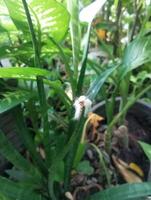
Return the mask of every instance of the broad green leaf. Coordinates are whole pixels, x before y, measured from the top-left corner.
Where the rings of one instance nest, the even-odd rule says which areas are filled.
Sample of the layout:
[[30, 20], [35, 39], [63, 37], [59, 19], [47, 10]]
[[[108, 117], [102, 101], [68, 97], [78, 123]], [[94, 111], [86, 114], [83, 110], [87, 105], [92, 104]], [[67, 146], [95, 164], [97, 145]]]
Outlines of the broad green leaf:
[[12, 108], [25, 101], [29, 99], [33, 96], [31, 93], [31, 92], [23, 90], [16, 90], [18, 91], [10, 92], [2, 95], [6, 97], [2, 99], [0, 101], [0, 114], [11, 109]]
[[61, 41], [64, 37], [67, 31], [69, 24], [69, 15], [67, 11], [63, 5], [54, 0], [31, 0], [31, 2], [29, 5], [32, 9], [35, 15], [36, 15], [40, 25], [40, 30], [42, 34], [43, 35], [47, 34], [54, 38], [57, 41]]
[[21, 185], [7, 179], [8, 178], [0, 177], [0, 192], [3, 196], [12, 200], [28, 200], [26, 199], [35, 200], [42, 200], [41, 195], [37, 193], [37, 195], [34, 191], [33, 192], [30, 188], [21, 186]]
[[125, 50], [122, 62], [121, 68], [119, 72], [120, 72], [120, 78], [123, 79], [127, 73], [140, 66], [146, 63], [151, 61], [151, 48], [150, 50], [151, 43], [151, 39], [147, 37], [139, 37], [134, 40], [129, 44], [128, 45]]
[[113, 71], [117, 69], [118, 65], [117, 66], [113, 66], [107, 69], [103, 72], [100, 73], [100, 74], [92, 84], [87, 93], [88, 98], [90, 98], [92, 100], [95, 98], [98, 93], [105, 82], [112, 73]]
[[138, 142], [142, 148], [144, 152], [150, 161], [151, 161], [151, 145], [141, 141], [138, 141]]
[[[37, 31], [42, 37], [43, 42], [46, 38], [46, 34], [48, 34], [55, 38], [56, 41], [61, 41], [64, 37], [67, 31], [69, 23], [69, 15], [67, 11], [63, 6], [63, 5], [54, 0], [45, 1], [39, 0], [30, 0], [32, 1], [28, 1], [29, 9], [30, 7], [30, 12], [35, 29], [36, 33]], [[25, 33], [29, 33], [29, 29], [27, 20], [23, 5], [21, 0], [13, 1], [15, 0], [4, 0], [7, 7], [9, 11], [9, 14], [14, 23], [18, 29]], [[36, 38], [39, 39], [41, 38]]]
[[17, 29], [29, 34], [29, 29], [26, 17], [24, 10], [23, 5], [21, 0], [13, 1], [15, 0], [4, 0], [5, 3], [8, 9], [9, 13], [10, 16], [12, 20], [17, 28]]
[[39, 76], [46, 77], [50, 78], [52, 73], [47, 70], [37, 68], [27, 67], [22, 68], [20, 67], [11, 67], [9, 68], [0, 68], [0, 78], [12, 78], [21, 79], [36, 80], [36, 77]]
[[138, 200], [142, 199], [141, 200], [145, 199], [144, 197], [151, 195], [151, 182], [144, 182], [144, 183], [126, 184], [125, 184], [111, 188], [105, 190], [97, 193], [88, 198], [87, 200]]
[[81, 161], [77, 167], [77, 171], [84, 174], [89, 175], [93, 174], [94, 169], [92, 169], [94, 168], [90, 166], [90, 162], [86, 160], [82, 161]]

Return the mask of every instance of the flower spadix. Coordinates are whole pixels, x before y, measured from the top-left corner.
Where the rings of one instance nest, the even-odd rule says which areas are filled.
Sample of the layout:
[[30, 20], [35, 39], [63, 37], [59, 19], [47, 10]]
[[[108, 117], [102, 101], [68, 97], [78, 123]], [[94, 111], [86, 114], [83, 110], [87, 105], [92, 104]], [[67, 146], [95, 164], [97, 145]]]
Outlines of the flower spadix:
[[84, 111], [84, 116], [88, 116], [87, 115], [91, 110], [92, 105], [92, 101], [88, 98], [85, 96], [80, 96], [80, 97], [76, 99], [74, 103], [75, 111], [74, 119], [76, 120], [80, 119], [83, 109]]

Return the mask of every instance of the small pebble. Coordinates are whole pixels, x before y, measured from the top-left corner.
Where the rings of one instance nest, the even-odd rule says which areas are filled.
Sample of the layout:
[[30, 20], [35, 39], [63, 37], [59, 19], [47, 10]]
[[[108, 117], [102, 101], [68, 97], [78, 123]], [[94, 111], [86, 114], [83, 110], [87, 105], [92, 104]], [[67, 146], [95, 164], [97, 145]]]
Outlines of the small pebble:
[[91, 180], [95, 183], [97, 183], [99, 181], [94, 177], [93, 176]]
[[93, 153], [91, 149], [88, 149], [87, 151], [87, 155], [90, 160], [93, 160], [94, 156], [93, 158]]

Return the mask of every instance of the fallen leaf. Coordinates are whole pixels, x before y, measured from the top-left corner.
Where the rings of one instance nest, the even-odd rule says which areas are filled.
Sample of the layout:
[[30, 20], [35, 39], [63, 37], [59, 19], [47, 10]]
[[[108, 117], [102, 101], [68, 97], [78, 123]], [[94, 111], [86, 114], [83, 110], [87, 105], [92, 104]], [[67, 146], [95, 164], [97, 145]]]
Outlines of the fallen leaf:
[[130, 163], [129, 166], [130, 169], [136, 172], [139, 176], [144, 177], [144, 173], [140, 167], [136, 164], [134, 163]]
[[126, 182], [131, 183], [138, 183], [142, 182], [142, 179], [141, 178], [131, 171], [130, 170], [130, 169], [129, 165], [120, 159], [116, 157], [113, 155], [112, 154], [112, 159], [115, 165], [119, 172], [122, 176]]

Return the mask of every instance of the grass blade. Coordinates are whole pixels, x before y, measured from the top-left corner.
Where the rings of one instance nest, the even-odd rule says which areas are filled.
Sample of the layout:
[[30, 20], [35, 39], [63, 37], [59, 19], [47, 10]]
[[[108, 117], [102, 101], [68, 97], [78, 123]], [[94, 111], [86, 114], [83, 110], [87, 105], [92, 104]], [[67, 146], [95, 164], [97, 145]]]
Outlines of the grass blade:
[[1, 194], [7, 197], [5, 198], [10, 198], [12, 200], [28, 200], [26, 199], [35, 200], [42, 200], [41, 195], [37, 194], [34, 192], [29, 188], [21, 186], [21, 185], [9, 180], [6, 178], [0, 176], [0, 193], [3, 193]]
[[40, 171], [41, 171], [46, 177], [48, 172], [46, 167], [44, 161], [42, 161], [42, 160], [38, 154], [36, 150], [36, 147], [32, 138], [25, 124], [24, 119], [21, 108], [20, 107], [16, 107], [18, 108], [14, 109], [14, 113], [17, 127], [18, 131], [18, 133], [23, 141], [25, 145], [29, 151], [31, 156], [33, 160], [36, 164]]
[[0, 152], [6, 159], [12, 163], [15, 167], [24, 171], [32, 176], [34, 176], [38, 173], [35, 172], [37, 171], [35, 167], [34, 169], [34, 166], [30, 163], [22, 156], [21, 155], [13, 146], [8, 140], [3, 132], [0, 129]]

